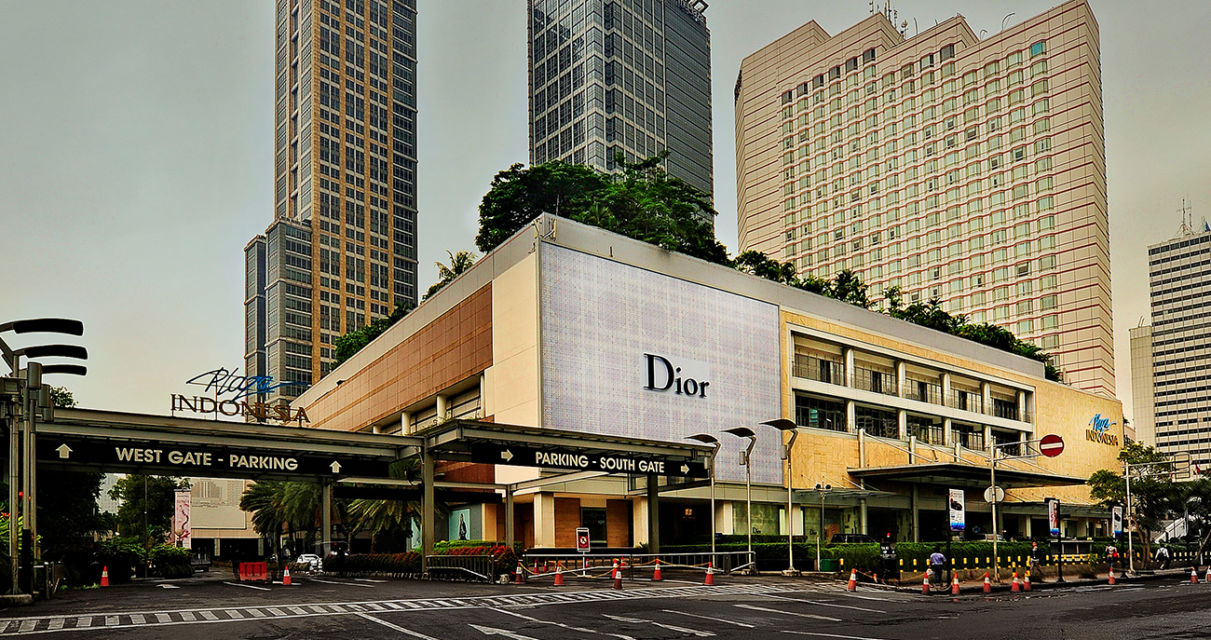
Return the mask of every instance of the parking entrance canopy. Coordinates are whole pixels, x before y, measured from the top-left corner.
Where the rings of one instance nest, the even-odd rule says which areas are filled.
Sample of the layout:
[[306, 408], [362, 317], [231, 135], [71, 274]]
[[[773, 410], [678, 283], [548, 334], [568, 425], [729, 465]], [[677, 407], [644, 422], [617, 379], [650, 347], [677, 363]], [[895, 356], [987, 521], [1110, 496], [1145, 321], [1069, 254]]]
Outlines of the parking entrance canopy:
[[338, 479], [348, 477], [390, 479], [390, 464], [415, 453], [420, 442], [415, 438], [244, 423], [78, 409], [55, 409], [53, 421], [37, 423], [38, 466], [57, 466], [115, 473], [133, 472], [165, 475], [262, 479], [311, 480]]
[[709, 457], [714, 448], [703, 444], [656, 441], [571, 431], [500, 424], [480, 421], [452, 420], [415, 433], [436, 459], [531, 467], [574, 472], [590, 472], [694, 478], [709, 478]]

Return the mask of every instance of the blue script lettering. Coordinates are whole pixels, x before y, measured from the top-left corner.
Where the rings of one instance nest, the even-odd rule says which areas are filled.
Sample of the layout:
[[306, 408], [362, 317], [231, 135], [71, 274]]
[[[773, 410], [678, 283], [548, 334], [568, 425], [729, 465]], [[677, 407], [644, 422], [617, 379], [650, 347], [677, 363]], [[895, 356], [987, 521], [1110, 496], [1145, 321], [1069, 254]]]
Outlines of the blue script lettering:
[[206, 391], [216, 393], [217, 397], [233, 400], [253, 395], [265, 394], [282, 387], [305, 384], [300, 382], [291, 382], [273, 383], [273, 376], [238, 376], [238, 369], [230, 370], [220, 368], [197, 375], [185, 383], [204, 386]]

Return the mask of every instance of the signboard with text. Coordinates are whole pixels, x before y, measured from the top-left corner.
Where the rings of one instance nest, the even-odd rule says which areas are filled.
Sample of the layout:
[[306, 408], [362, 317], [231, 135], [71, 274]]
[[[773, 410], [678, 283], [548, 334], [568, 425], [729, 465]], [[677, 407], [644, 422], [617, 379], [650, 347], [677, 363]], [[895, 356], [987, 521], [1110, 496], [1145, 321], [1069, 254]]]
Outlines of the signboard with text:
[[191, 549], [192, 532], [191, 519], [191, 490], [185, 489], [175, 491], [175, 504], [172, 525], [172, 535], [177, 547]]
[[473, 445], [471, 450], [472, 462], [480, 463], [615, 473], [700, 478], [708, 477], [709, 473], [704, 462], [646, 456], [641, 457], [626, 453], [606, 452], [587, 452], [573, 449], [537, 448], [485, 443]]
[[1050, 534], [1053, 537], [1059, 537], [1061, 532], [1060, 527], [1060, 516], [1059, 512], [1060, 506], [1060, 500], [1049, 497], [1046, 501]]
[[961, 489], [949, 489], [949, 507], [950, 532], [962, 532], [965, 528], [965, 492]]

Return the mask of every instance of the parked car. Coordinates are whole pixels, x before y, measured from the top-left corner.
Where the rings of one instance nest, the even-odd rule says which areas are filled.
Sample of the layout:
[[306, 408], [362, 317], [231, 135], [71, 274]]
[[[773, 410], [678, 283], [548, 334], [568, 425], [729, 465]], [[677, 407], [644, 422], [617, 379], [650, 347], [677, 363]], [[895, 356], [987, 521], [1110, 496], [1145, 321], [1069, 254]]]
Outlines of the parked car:
[[316, 554], [306, 553], [308, 554], [300, 554], [295, 560], [296, 563], [307, 565], [311, 571], [323, 571], [323, 561], [321, 557]]
[[828, 544], [857, 543], [875, 543], [878, 541], [873, 537], [866, 534], [844, 533], [839, 533], [832, 536]]

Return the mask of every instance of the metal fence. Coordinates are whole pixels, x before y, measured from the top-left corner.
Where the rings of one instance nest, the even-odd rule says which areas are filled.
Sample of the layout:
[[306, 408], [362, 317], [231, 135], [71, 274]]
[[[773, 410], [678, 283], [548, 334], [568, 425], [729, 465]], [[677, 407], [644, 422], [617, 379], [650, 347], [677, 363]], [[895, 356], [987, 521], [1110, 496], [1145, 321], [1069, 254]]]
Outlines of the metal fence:
[[488, 555], [429, 555], [425, 557], [428, 576], [432, 579], [493, 581], [493, 558]]
[[651, 554], [647, 553], [571, 553], [555, 553], [531, 552], [524, 555], [524, 564], [534, 577], [550, 576], [560, 571], [590, 577], [603, 577], [609, 574], [615, 562], [619, 562], [625, 580], [654, 572], [658, 560], [662, 571], [692, 570], [705, 572], [709, 565], [712, 573], [725, 574], [755, 569], [755, 552], [741, 551], [718, 551], [713, 554], [709, 552]]

